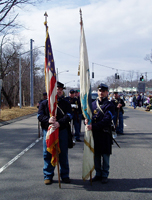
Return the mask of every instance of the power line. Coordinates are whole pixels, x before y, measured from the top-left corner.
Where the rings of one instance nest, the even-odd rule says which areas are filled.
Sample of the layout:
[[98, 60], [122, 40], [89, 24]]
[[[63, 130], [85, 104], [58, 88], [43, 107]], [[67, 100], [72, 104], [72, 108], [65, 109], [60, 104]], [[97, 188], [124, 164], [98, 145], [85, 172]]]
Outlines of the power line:
[[96, 63], [94, 63], [94, 64], [108, 68], [114, 70], [118, 70], [116, 71], [120, 70], [118, 71], [123, 71], [130, 72], [134, 70], [124, 70], [116, 68], [111, 67], [104, 65]]
[[[89, 62], [100, 66], [114, 70], [118, 70], [116, 71], [120, 70], [118, 71], [131, 72], [137, 72], [139, 71], [129, 70], [125, 70], [117, 68], [111, 67], [104, 65], [93, 62]], [[67, 55], [71, 57], [77, 58], [79, 57], [75, 56], [65, 53], [61, 51], [53, 49], [55, 50], [53, 51], [56, 51], [63, 54]], [[152, 72], [146, 72], [148, 73], [152, 73]], [[139, 72], [142, 73], [146, 73], [144, 72]]]

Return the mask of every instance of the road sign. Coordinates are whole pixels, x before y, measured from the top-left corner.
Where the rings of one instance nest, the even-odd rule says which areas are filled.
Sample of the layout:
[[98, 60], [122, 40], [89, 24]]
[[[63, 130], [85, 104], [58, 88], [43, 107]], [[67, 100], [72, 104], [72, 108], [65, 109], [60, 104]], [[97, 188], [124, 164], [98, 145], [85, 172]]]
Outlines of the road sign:
[[137, 89], [138, 87], [138, 92], [141, 93], [145, 93], [145, 82], [139, 82], [138, 85]]

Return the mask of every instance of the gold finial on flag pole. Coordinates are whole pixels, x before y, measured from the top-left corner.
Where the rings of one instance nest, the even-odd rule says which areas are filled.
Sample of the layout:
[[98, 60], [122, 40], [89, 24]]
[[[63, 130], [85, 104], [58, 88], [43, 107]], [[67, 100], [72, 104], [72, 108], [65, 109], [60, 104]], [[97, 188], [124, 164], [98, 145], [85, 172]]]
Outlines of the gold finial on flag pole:
[[44, 15], [45, 16], [45, 20], [44, 25], [47, 25], [47, 18], [48, 16], [46, 11]]
[[81, 7], [79, 13], [80, 11], [80, 24], [82, 27], [83, 22], [82, 18], [82, 14]]
[[48, 16], [46, 11], [44, 15], [45, 16], [45, 20], [44, 24], [46, 27], [46, 33], [47, 31], [47, 27], [48, 29], [47, 22], [47, 18]]

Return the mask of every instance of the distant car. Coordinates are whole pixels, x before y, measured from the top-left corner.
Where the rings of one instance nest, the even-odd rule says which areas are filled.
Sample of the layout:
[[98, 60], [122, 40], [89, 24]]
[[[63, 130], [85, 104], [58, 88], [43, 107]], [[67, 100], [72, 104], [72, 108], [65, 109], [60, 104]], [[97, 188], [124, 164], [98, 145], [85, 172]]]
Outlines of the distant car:
[[98, 93], [96, 92], [92, 92], [94, 93], [91, 93], [92, 102], [96, 100], [98, 96]]

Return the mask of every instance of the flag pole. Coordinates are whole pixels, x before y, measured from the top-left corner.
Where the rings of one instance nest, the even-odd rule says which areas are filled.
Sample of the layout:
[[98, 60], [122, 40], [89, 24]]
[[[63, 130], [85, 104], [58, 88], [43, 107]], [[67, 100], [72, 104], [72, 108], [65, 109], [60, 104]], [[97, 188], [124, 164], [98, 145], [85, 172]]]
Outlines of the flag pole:
[[[81, 31], [82, 29], [82, 24], [83, 26], [82, 18], [82, 14], [81, 7], [79, 11], [80, 13], [80, 21]], [[78, 76], [80, 76], [80, 64], [79, 62], [78, 71]], [[80, 44], [81, 42], [81, 35], [80, 37]]]
[[[60, 178], [59, 165], [59, 158], [58, 147], [56, 143], [55, 145], [56, 152], [57, 160], [57, 168], [58, 176], [59, 188], [61, 188]], [[48, 16], [46, 11], [44, 15], [45, 16], [45, 20], [44, 24], [46, 27], [46, 34], [48, 30], [47, 22], [47, 18]]]
[[[83, 23], [82, 14], [81, 7], [79, 13], [80, 11], [80, 23], [81, 29], [82, 31]], [[90, 171], [90, 183], [92, 186], [92, 171]], [[79, 70], [80, 72], [80, 69]]]
[[58, 176], [59, 188], [61, 188], [60, 178], [59, 165], [59, 158], [58, 147], [56, 143], [55, 145], [57, 158], [57, 166]]
[[79, 13], [80, 11], [80, 20], [81, 30], [82, 28], [83, 22], [82, 18], [82, 14], [81, 7]]

